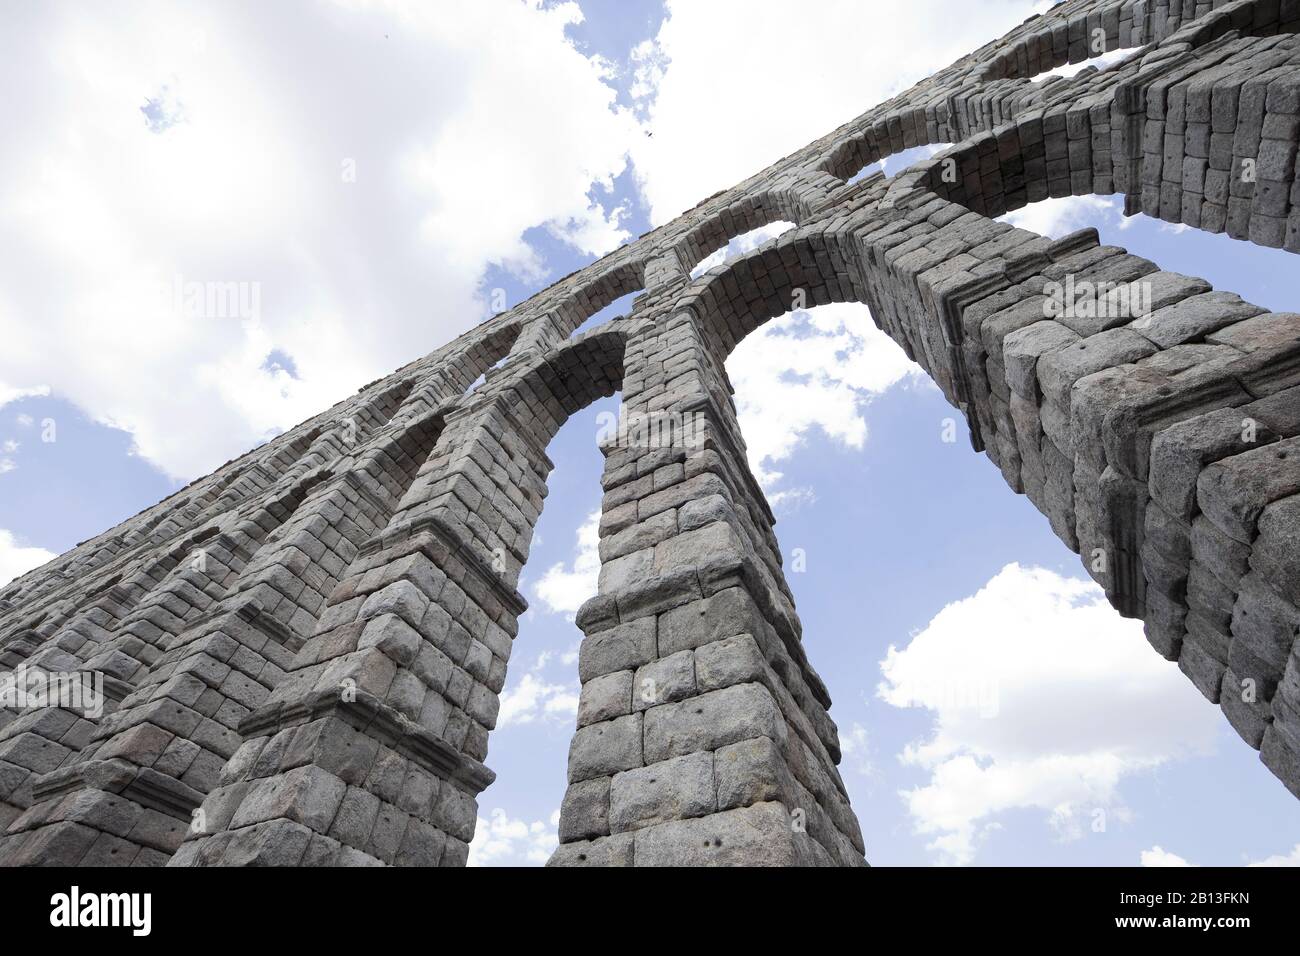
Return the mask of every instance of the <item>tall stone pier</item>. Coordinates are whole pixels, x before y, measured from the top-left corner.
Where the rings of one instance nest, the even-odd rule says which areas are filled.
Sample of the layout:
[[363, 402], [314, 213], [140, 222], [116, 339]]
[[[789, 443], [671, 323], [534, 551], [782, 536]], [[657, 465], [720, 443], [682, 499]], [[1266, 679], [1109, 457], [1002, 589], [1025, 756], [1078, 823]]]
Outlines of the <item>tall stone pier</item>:
[[[749, 331], [798, 307], [858, 301], [964, 414], [973, 444], [1046, 519], [1123, 616], [1143, 619], [1152, 649], [1177, 665], [1286, 788], [1300, 793], [1300, 315], [1273, 313], [1082, 232], [1055, 241], [996, 220], [1047, 197], [1123, 194], [1125, 209], [1263, 246], [1300, 252], [1300, 0], [1069, 0], [764, 170], [0, 590], [0, 670], [88, 675], [104, 690], [103, 708], [10, 706], [0, 711], [0, 863], [8, 865], [464, 865], [480, 793], [493, 779], [488, 748], [524, 603], [516, 588], [547, 492], [547, 444], [568, 417], [599, 398], [622, 392], [623, 425], [605, 436], [599, 591], [579, 612], [581, 694], [553, 865], [863, 865], [867, 852], [841, 776], [830, 698], [807, 655], [768, 505], [748, 466], [724, 361]], [[733, 237], [778, 220], [797, 224], [775, 240], [692, 279], [692, 267]], [[892, 178], [854, 176], [866, 165], [921, 144], [955, 144]], [[575, 336], [585, 318], [638, 289], [631, 313]], [[1063, 79], [1036, 75], [1123, 49], [1121, 62]]]

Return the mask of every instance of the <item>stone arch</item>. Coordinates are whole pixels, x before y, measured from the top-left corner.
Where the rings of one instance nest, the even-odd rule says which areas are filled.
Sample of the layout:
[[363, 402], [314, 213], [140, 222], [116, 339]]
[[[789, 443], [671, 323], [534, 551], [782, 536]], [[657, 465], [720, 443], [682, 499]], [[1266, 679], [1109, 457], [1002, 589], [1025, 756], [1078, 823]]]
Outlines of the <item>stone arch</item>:
[[646, 285], [646, 271], [644, 263], [634, 260], [630, 260], [598, 275], [573, 294], [564, 298], [550, 313], [556, 321], [562, 338], [567, 338], [589, 318], [622, 297], [643, 290]]
[[[373, 819], [364, 833], [321, 826], [320, 841], [337, 860], [463, 864], [474, 822], [474, 797], [493, 777], [483, 763], [519, 615], [526, 605], [514, 589], [545, 494], [546, 444], [571, 414], [622, 385], [627, 322], [617, 322], [582, 335], [542, 355], [520, 355], [476, 391], [433, 414], [441, 424], [439, 440], [387, 522], [359, 551], [284, 676], [264, 702], [241, 722], [242, 745], [222, 773], [237, 786], [214, 790], [204, 808], [218, 826], [180, 849], [175, 865], [263, 858], [296, 844], [302, 825], [289, 819], [252, 819], [255, 794], [281, 787], [284, 773], [301, 774], [257, 756], [304, 731], [361, 748], [375, 762], [360, 774], [332, 764], [322, 752], [312, 754], [315, 787], [333, 788], [324, 778], [339, 773], [340, 799], [379, 806], [379, 819], [401, 819], [401, 832], [388, 835]], [[356, 688], [352, 698], [334, 693], [340, 681]], [[396, 737], [381, 727], [403, 727]], [[371, 745], [356, 737], [374, 732]]]
[[927, 113], [926, 107], [903, 108], [864, 124], [835, 144], [815, 166], [817, 170], [838, 181], [837, 185], [847, 182], [854, 174], [867, 167], [908, 149], [946, 141], [950, 136]]
[[719, 347], [697, 309], [684, 310], [629, 330], [620, 432], [606, 440], [599, 593], [580, 608], [576, 621], [586, 634], [578, 659], [583, 688], [568, 763], [569, 786], [562, 804], [555, 865], [653, 865], [671, 860], [704, 863], [862, 863], [862, 839], [836, 768], [840, 753], [825, 686], [808, 661], [765, 500], [748, 467]]
[[[1054, 9], [1028, 21], [1022, 35], [1001, 49], [981, 67], [976, 76], [985, 82], [1007, 79], [1025, 79], [1065, 65], [1085, 62], [1102, 52], [1120, 49], [1138, 49], [1166, 42], [1186, 42], [1194, 49], [1235, 30], [1244, 36], [1264, 37], [1296, 31], [1300, 19], [1286, 17], [1287, 9], [1268, 0], [1213, 0], [1190, 7], [1179, 0], [1126, 0], [1118, 4], [1099, 5], [1091, 10], [1067, 11], [1064, 16]], [[1102, 41], [1102, 51], [1097, 50], [1097, 40]]]
[[354, 423], [360, 424], [363, 434], [373, 433], [393, 419], [406, 402], [416, 387], [417, 377], [407, 376], [380, 391], [378, 395], [363, 405], [351, 417]]
[[[154, 667], [164, 663], [174, 640], [212, 615], [228, 588], [236, 588], [241, 571], [256, 575], [252, 560], [260, 540], [270, 541], [329, 474], [320, 469], [272, 495], [253, 514], [223, 532], [213, 525], [185, 543], [202, 544], [209, 553], [197, 566], [182, 547], [173, 548], [80, 612], [26, 662], [46, 672], [83, 672], [96, 674], [104, 687], [101, 714], [69, 706], [33, 712], [6, 713], [0, 751], [12, 765], [28, 771], [21, 780], [11, 776], [0, 799], [0, 815], [12, 822], [31, 806], [44, 807], [18, 821], [13, 846], [32, 844], [37, 848], [67, 826], [56, 816], [49, 831], [40, 828], [47, 811], [70, 790], [88, 790], [88, 799], [108, 800], [89, 782], [112, 754], [144, 737], [176, 731], [170, 704], [181, 714], [183, 701], [150, 702]], [[186, 795], [220, 765], [200, 749], [157, 780], [178, 779], [159, 790], [133, 778], [140, 803], [166, 815], [183, 818]], [[161, 820], [167, 836], [160, 835], [156, 826], [133, 847], [120, 833], [107, 837], [85, 832], [86, 840], [112, 843], [114, 851], [123, 850], [122, 866], [131, 862], [144, 845], [155, 863], [169, 840], [183, 834], [183, 828]], [[218, 748], [219, 722], [213, 719], [206, 739], [208, 748]]]
[[571, 337], [590, 318], [623, 297], [639, 293], [633, 311], [643, 307], [652, 285], [660, 293], [664, 284], [664, 276], [651, 282], [649, 263], [639, 258], [629, 257], [598, 270], [589, 269], [573, 277], [568, 286], [540, 306], [534, 318], [523, 320], [527, 330], [520, 336], [519, 349], [537, 353], [556, 347]]
[[409, 416], [395, 422], [385, 433], [377, 435], [352, 468], [358, 487], [366, 487], [371, 494], [381, 496], [379, 507], [386, 516], [392, 513], [435, 446], [445, 424], [445, 407], [435, 410]]
[[[306, 458], [338, 446], [342, 424], [352, 421], [359, 449], [302, 472], [296, 466], [283, 471], [269, 492], [223, 522], [221, 532], [201, 542], [207, 552], [200, 567], [170, 552], [160, 582], [124, 620], [73, 650], [51, 646], [43, 659], [63, 669], [85, 668], [103, 675], [111, 699], [101, 720], [60, 710], [89, 744], [73, 746], [57, 770], [28, 776], [16, 791], [1, 794], [6, 823], [30, 803], [37, 809], [15, 821], [5, 847], [19, 859], [38, 859], [49, 841], [74, 841], [82, 853], [111, 865], [159, 865], [167, 859], [187, 830], [189, 814], [216, 783], [219, 770], [238, 744], [238, 722], [272, 690], [310, 634], [338, 580], [363, 542], [382, 526], [434, 446], [443, 423], [440, 412], [399, 416], [397, 412], [413, 401], [414, 379], [378, 385], [333, 411], [339, 420], [310, 429], [296, 444]], [[73, 790], [91, 803], [115, 803], [151, 822], [146, 830], [111, 834], [48, 811]], [[48, 736], [68, 729], [39, 715], [25, 715], [6, 729], [0, 748], [8, 755], [60, 746]], [[173, 760], [158, 762], [139, 750], [140, 741], [166, 736], [180, 747]], [[117, 781], [107, 786], [100, 771], [114, 765]]]
[[1103, 101], [1083, 110], [1061, 103], [1021, 115], [1012, 123], [976, 135], [936, 159], [918, 165], [913, 180], [936, 195], [995, 218], [1043, 198], [1123, 192], [1127, 215], [1140, 211], [1160, 219], [1292, 251], [1300, 251], [1300, 209], [1291, 200], [1297, 188], [1295, 137], [1290, 134], [1293, 100], [1300, 94], [1296, 79], [1297, 54], [1293, 49], [1260, 50], [1257, 38], [1226, 35], [1214, 46], [1212, 66], [1206, 69], [1190, 52], [1177, 54], [1170, 63], [1199, 66], [1193, 73], [1165, 72], [1162, 82], [1123, 70]]
[[[16, 666], [48, 641], [59, 638], [58, 647], [74, 651], [86, 638], [75, 639], [72, 647], [66, 646], [66, 637], [87, 628], [101, 635], [134, 606], [174, 565], [169, 554], [159, 555], [149, 548], [164, 546], [185, 528], [204, 522], [203, 514], [186, 520], [159, 510], [134, 528], [116, 536], [113, 540], [130, 543], [117, 547], [108, 558], [99, 550], [92, 551], [69, 563], [69, 575], [62, 588], [50, 589], [29, 595], [19, 590], [18, 595], [28, 601], [23, 610], [27, 615], [39, 610], [38, 617], [21, 620], [16, 614], [0, 624], [0, 645], [5, 646], [5, 666]], [[183, 508], [190, 500], [183, 497], [176, 507]], [[75, 588], [76, 595], [66, 593]]]
[[813, 213], [809, 200], [798, 192], [788, 189], [770, 189], [736, 199], [689, 231], [673, 244], [673, 251], [685, 274], [689, 274], [696, 265], [716, 250], [725, 247], [730, 240], [766, 225], [780, 221], [799, 223], [806, 221]]
[[1070, 17], [1054, 17], [1052, 10], [1036, 19], [1026, 34], [1000, 51], [979, 70], [978, 77], [984, 82], [1008, 79], [1027, 79], [1068, 64], [1084, 62], [1099, 55], [1095, 42], [1099, 36], [1103, 41], [1105, 50], [1136, 48], [1151, 42], [1147, 5], [1133, 0], [1102, 10]]
[[979, 132], [991, 130], [1059, 96], [1074, 81], [1028, 82], [1042, 73], [1069, 64], [1084, 63], [1110, 50], [1133, 50], [1132, 61], [1163, 46], [1162, 59], [1185, 49], [1188, 54], [1227, 35], [1260, 38], [1295, 32], [1299, 23], [1276, 4], [1261, 0], [1216, 0], [1206, 9], [1185, 12], [1180, 3], [1160, 0], [1150, 4], [1131, 1], [1062, 14], [1055, 10], [1030, 19], [1014, 38], [964, 79], [959, 75], [949, 77], [945, 94], [907, 103], [882, 116], [878, 114], [838, 141], [816, 167], [845, 182], [854, 172], [902, 150], [928, 144], [961, 141]]
[[[568, 341], [560, 348], [504, 369], [499, 377], [446, 415], [448, 429], [392, 518], [399, 525], [419, 521], [425, 514], [436, 512], [455, 527], [462, 546], [470, 548], [483, 563], [497, 562], [506, 583], [512, 588], [527, 557], [527, 547], [545, 493], [545, 476], [554, 467], [545, 454], [546, 445], [571, 414], [618, 389], [622, 381], [622, 350], [626, 334], [619, 322]], [[524, 481], [523, 501], [508, 507], [509, 519], [501, 524], [495, 517], [485, 522], [472, 512], [472, 505], [483, 505], [486, 494], [496, 495], [481, 464], [455, 465], [466, 447], [488, 443], [495, 459], [505, 454], [515, 463], [510, 471]], [[467, 525], [457, 517], [463, 506]], [[449, 501], [461, 507], [446, 508]]]
[[[1267, 312], [1198, 279], [1166, 272], [1120, 248], [1101, 246], [1093, 229], [1053, 242], [904, 184], [891, 190], [894, 221], [856, 230], [851, 220], [836, 230], [800, 229], [691, 288], [694, 309], [724, 354], [757, 325], [789, 310], [796, 290], [807, 288], [809, 304], [854, 300], [869, 303], [875, 319], [939, 384], [949, 401], [966, 413], [975, 447], [986, 452], [1014, 490], [1029, 497], [1123, 615], [1143, 619], [1150, 643], [1184, 672], [1285, 782], [1292, 779], [1294, 729], [1286, 701], [1277, 694], [1292, 641], [1282, 638], [1300, 617], [1286, 579], [1248, 572], [1242, 550], [1279, 548], [1262, 535], [1256, 516], [1300, 489], [1300, 479], [1281, 479], [1268, 494], [1238, 483], [1243, 468], [1282, 466], [1300, 429], [1282, 410], [1300, 407], [1300, 317]], [[1102, 308], [1048, 309], [1067, 279], [1107, 284], [1112, 305], [1127, 291], [1149, 288], [1148, 314], [1136, 316]], [[1222, 433], [1211, 439], [1195, 430], [1257, 419], [1271, 422], [1265, 446], [1235, 443]], [[1280, 643], [1268, 645], [1248, 621], [1275, 621]], [[1209, 465], [1202, 481], [1176, 473], [1208, 457], [1229, 462]], [[1245, 705], [1234, 688], [1245, 678], [1261, 689], [1257, 700]], [[927, 170], [910, 177], [925, 186]]]
[[856, 257], [847, 252], [841, 233], [827, 233], [823, 224], [815, 223], [804, 229], [792, 229], [755, 251], [735, 259], [695, 280], [682, 295], [681, 304], [698, 316], [708, 340], [724, 359], [748, 333], [762, 324], [795, 308], [801, 300], [804, 308], [846, 301], [866, 302], [860, 280], [855, 287]]
[[446, 382], [444, 387], [452, 394], [463, 394], [468, 391], [473, 383], [505, 358], [511, 351], [520, 337], [522, 325], [513, 322], [503, 325], [488, 335], [476, 339], [440, 366], [438, 377]]

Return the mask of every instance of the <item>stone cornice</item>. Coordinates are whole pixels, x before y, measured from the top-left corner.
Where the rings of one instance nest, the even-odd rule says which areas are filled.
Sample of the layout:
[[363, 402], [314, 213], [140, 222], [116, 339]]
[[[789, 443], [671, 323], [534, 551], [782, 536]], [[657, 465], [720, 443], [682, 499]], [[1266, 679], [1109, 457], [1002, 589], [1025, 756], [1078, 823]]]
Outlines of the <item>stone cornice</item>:
[[360, 546], [359, 555], [364, 556], [428, 535], [443, 546], [444, 552], [417, 542], [416, 546], [436, 564], [442, 568], [444, 556], [450, 556], [461, 562], [500, 602], [503, 606], [517, 617], [527, 610], [528, 604], [525, 598], [486, 563], [476, 550], [463, 542], [453, 529], [439, 515], [424, 515], [412, 521], [389, 527], [380, 534], [369, 539]]
[[454, 781], [476, 795], [494, 781], [496, 775], [480, 762], [460, 752], [432, 731], [419, 725], [370, 693], [358, 690], [350, 700], [339, 689], [311, 692], [299, 701], [263, 708], [249, 714], [240, 724], [239, 732], [245, 740], [274, 734], [285, 728], [299, 725], [327, 716], [334, 716], [412, 760], [442, 779]]

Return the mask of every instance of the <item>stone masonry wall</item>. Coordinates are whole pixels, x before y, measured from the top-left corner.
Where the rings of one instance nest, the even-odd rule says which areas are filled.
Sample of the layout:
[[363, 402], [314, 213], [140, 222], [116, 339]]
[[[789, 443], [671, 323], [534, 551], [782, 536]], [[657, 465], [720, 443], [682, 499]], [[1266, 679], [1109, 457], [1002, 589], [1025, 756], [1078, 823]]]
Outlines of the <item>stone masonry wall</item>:
[[[1300, 784], [1300, 315], [1269, 312], [1081, 232], [1055, 242], [995, 219], [1046, 197], [1123, 194], [1126, 210], [1300, 253], [1300, 0], [1069, 0], [786, 158], [0, 590], [0, 669], [90, 673], [103, 681], [103, 712], [66, 707], [0, 708], [0, 862], [9, 865], [464, 865], [481, 791], [495, 778], [485, 763], [524, 599], [515, 590], [546, 495], [547, 444], [568, 417], [598, 398], [622, 391], [624, 427], [605, 437], [599, 592], [579, 611], [581, 695], [553, 865], [862, 865], [867, 851], [837, 766], [841, 754], [827, 691], [808, 659], [768, 506], [749, 469], [724, 363], [748, 332], [796, 307], [859, 301], [965, 416], [973, 443], [1042, 514], [1123, 615], [1142, 618], [1152, 647], [1182, 670], [1296, 796]], [[734, 236], [781, 219], [798, 224], [775, 240], [692, 280], [691, 268]], [[889, 180], [877, 173], [849, 183], [861, 167], [922, 144], [954, 144]], [[1123, 48], [1130, 54], [1110, 68], [1036, 81], [1039, 72]], [[574, 336], [583, 321], [620, 296], [640, 290], [629, 315]]]

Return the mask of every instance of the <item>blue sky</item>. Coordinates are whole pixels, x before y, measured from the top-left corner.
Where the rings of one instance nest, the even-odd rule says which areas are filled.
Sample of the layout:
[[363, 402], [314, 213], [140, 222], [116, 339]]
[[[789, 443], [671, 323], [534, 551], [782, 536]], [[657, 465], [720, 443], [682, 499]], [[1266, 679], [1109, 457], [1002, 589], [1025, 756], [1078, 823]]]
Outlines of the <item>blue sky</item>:
[[[1035, 3], [987, 0], [954, 19], [942, 0], [916, 0], [884, 30], [871, 4], [819, 0], [665, 5], [657, 0], [531, 6], [503, 0], [468, 4], [453, 18], [386, 4], [197, 4], [182, 10], [142, 6], [75, 18], [58, 4], [0, 14], [0, 73], [33, 93], [0, 113], [17, 133], [0, 151], [0, 334], [0, 578], [72, 546], [482, 319], [495, 288], [513, 303], [801, 145], [1025, 18]], [[1300, 863], [1300, 809], [1216, 711], [1105, 604], [1040, 516], [965, 439], [943, 440], [953, 410], [872, 325], [865, 307], [844, 305], [790, 315], [752, 335], [728, 361], [754, 466], [776, 508], [779, 535], [797, 600], [810, 657], [828, 683], [845, 746], [844, 773], [875, 865], [1084, 865]], [[488, 759], [499, 780], [483, 794], [473, 864], [542, 863], [552, 846], [578, 692], [573, 611], [595, 588], [594, 515], [600, 497], [596, 415], [616, 407], [612, 398], [572, 417], [549, 448], [556, 467], [521, 588], [529, 598]], [[1053, 235], [1096, 224], [1104, 239], [1279, 311], [1300, 304], [1300, 279], [1289, 255], [1121, 214], [1113, 198], [1044, 202], [1014, 215], [1018, 223]], [[180, 277], [257, 283], [259, 315], [181, 321], [139, 297], [138, 288]], [[733, 254], [776, 230], [732, 243]], [[627, 309], [618, 301], [588, 324]]]

